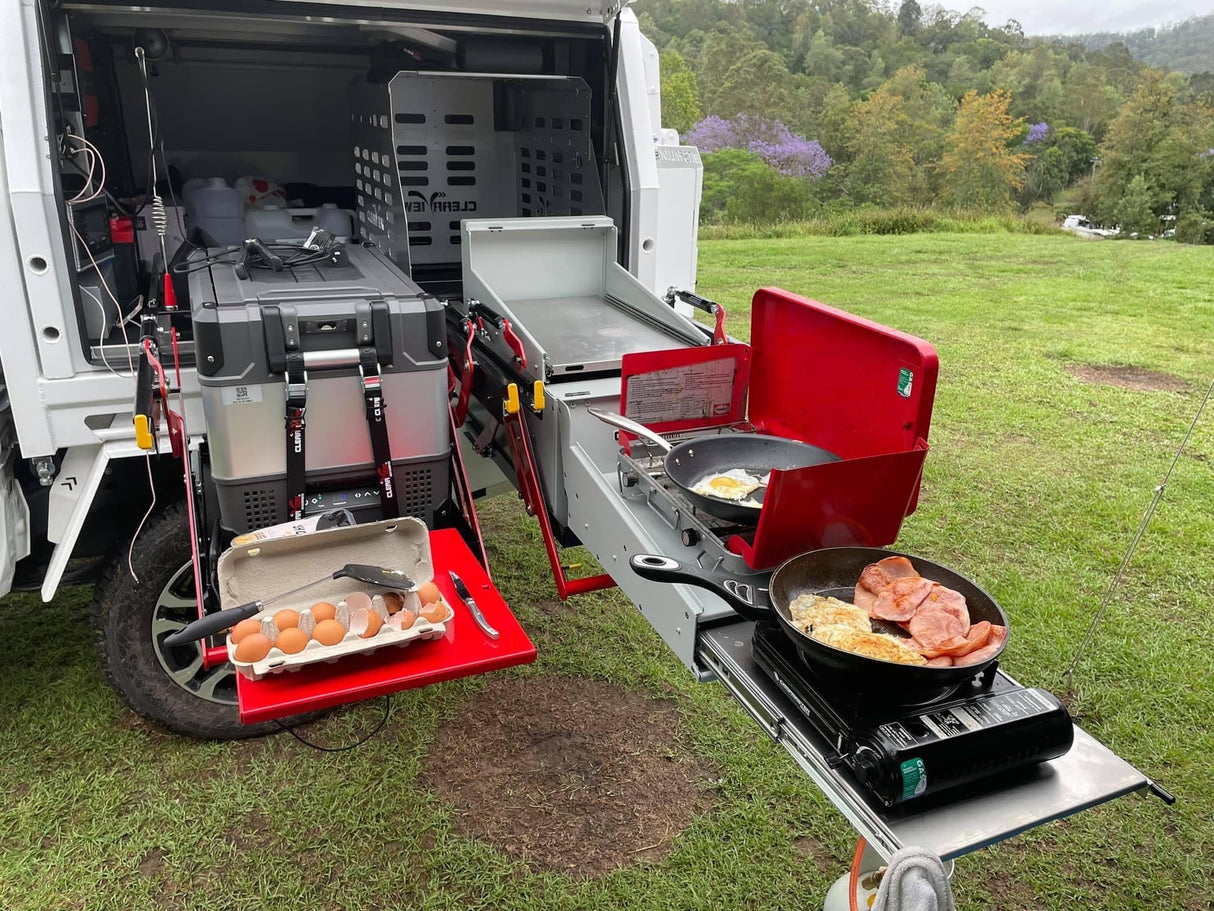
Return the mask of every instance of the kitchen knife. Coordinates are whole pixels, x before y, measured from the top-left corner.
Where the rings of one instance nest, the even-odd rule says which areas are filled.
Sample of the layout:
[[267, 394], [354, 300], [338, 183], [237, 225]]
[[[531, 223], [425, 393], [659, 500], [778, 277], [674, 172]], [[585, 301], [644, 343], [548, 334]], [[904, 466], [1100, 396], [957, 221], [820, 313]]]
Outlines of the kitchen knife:
[[464, 602], [476, 623], [485, 635], [494, 640], [500, 638], [500, 633], [488, 623], [481, 610], [472, 597], [467, 587], [460, 577], [455, 572], [449, 572], [450, 577], [460, 599]]

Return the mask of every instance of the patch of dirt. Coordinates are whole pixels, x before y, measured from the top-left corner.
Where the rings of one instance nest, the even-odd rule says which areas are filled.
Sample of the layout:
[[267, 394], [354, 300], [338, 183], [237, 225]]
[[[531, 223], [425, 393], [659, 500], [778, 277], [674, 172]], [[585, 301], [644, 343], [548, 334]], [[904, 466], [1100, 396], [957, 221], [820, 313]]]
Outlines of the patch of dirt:
[[544, 598], [534, 602], [533, 606], [543, 613], [552, 616], [559, 616], [572, 613], [573, 609], [567, 602], [563, 602], [558, 599]]
[[816, 839], [810, 836], [796, 836], [793, 841], [794, 847], [801, 856], [812, 863], [822, 874], [838, 874], [840, 867], [840, 860], [833, 855], [831, 851]]
[[423, 764], [423, 780], [457, 810], [457, 827], [462, 834], [484, 841], [530, 867], [581, 876], [597, 876], [641, 860], [657, 860], [668, 853], [681, 830], [713, 804], [708, 787], [712, 769], [690, 753], [681, 734], [681, 718], [673, 702], [650, 699], [608, 683], [549, 676], [496, 679], [454, 719], [440, 728]]
[[1174, 392], [1184, 390], [1188, 384], [1178, 377], [1166, 373], [1133, 366], [1099, 365], [1080, 364], [1066, 367], [1071, 374], [1082, 381], [1138, 391], [1155, 391]]
[[229, 825], [225, 831], [225, 837], [240, 854], [255, 854], [272, 846], [276, 838], [276, 834], [273, 824], [260, 810], [254, 810], [241, 821]]
[[143, 858], [138, 866], [139, 872], [144, 878], [156, 876], [162, 871], [164, 865], [165, 852], [157, 848], [151, 851]]

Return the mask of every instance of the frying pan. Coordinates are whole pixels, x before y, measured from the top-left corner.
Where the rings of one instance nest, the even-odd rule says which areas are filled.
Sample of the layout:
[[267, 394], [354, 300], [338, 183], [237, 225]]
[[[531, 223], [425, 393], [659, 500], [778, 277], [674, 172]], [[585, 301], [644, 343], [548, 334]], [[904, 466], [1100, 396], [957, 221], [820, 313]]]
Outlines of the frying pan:
[[615, 413], [589, 408], [591, 414], [603, 421], [656, 444], [665, 451], [664, 470], [673, 483], [698, 507], [708, 514], [734, 522], [750, 524], [756, 523], [767, 488], [762, 486], [747, 497], [757, 505], [750, 505], [697, 493], [691, 488], [708, 476], [736, 469], [761, 477], [773, 470], [789, 470], [837, 461], [839, 457], [825, 450], [800, 441], [761, 434], [739, 433], [711, 434], [673, 445], [663, 437], [641, 424]]
[[[986, 661], [962, 667], [928, 667], [898, 664], [865, 657], [820, 643], [794, 627], [788, 605], [799, 595], [809, 593], [832, 596], [851, 603], [856, 583], [866, 565], [894, 555], [908, 558], [922, 577], [937, 582], [965, 596], [972, 623], [987, 620], [993, 625], [1007, 626], [1006, 616], [994, 599], [976, 584], [949, 569], [922, 558], [878, 548], [840, 547], [807, 552], [784, 561], [770, 576], [763, 573], [745, 576], [709, 572], [663, 556], [642, 554], [631, 557], [631, 568], [640, 576], [657, 581], [688, 584], [707, 589], [725, 599], [744, 619], [774, 621], [815, 671], [829, 676], [846, 677], [848, 685], [860, 690], [926, 690], [961, 683], [981, 673], [1000, 656], [1008, 641]], [[891, 623], [884, 631], [897, 630]]]

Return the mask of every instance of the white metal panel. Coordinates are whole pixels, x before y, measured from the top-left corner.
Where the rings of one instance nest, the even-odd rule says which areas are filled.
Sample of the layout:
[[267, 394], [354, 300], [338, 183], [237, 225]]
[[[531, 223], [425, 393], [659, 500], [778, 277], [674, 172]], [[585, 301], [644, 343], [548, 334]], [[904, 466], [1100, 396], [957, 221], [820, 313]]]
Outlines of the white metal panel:
[[[8, 0], [0, 5], [0, 101], [7, 176], [6, 187], [11, 207], [15, 238], [22, 266], [23, 282], [7, 286], [13, 288], [25, 287], [43, 375], [54, 377], [70, 376], [74, 372], [72, 352], [79, 346], [73, 307], [63, 307], [61, 300], [72, 300], [67, 258], [58, 229], [60, 223], [55, 198], [45, 101], [43, 60], [34, 5]], [[15, 296], [9, 298], [9, 306], [24, 304]]]
[[659, 179], [656, 163], [652, 150], [660, 137], [652, 127], [648, 79], [645, 64], [645, 40], [641, 34], [636, 16], [629, 9], [620, 13], [620, 42], [617, 81], [617, 92], [623, 143], [627, 149], [626, 156], [630, 202], [628, 242], [628, 269], [647, 287], [657, 293], [666, 291], [656, 285]]
[[87, 479], [103, 443], [68, 448], [50, 491], [47, 515], [47, 541], [57, 544], [63, 540], [71, 519], [85, 491], [85, 485], [82, 479]]
[[694, 292], [696, 285], [698, 246], [698, 220], [702, 194], [702, 163], [698, 149], [690, 146], [660, 145], [655, 148], [660, 184], [658, 216], [657, 257], [655, 284], [659, 293], [671, 287]]
[[16, 431], [6, 404], [7, 389], [0, 383], [0, 463], [3, 467], [0, 471], [0, 598], [11, 590], [17, 562], [30, 553], [30, 517], [28, 505], [21, 487], [13, 473], [13, 449], [16, 444]]
[[655, 137], [659, 136], [662, 132], [661, 98], [660, 79], [660, 56], [657, 47], [646, 37], [642, 34], [640, 38], [643, 50], [643, 54], [646, 90], [649, 107], [650, 128]]

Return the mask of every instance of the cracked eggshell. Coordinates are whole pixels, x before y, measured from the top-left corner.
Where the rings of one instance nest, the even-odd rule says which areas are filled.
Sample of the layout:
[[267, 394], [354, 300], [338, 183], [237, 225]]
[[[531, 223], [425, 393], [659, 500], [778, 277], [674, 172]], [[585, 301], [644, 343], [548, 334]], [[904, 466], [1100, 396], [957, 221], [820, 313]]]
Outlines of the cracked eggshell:
[[364, 639], [368, 639], [378, 634], [383, 623], [382, 619], [374, 610], [360, 609], [351, 613], [350, 633]]
[[357, 591], [346, 596], [345, 603], [351, 612], [372, 608], [372, 597], [362, 591]]

